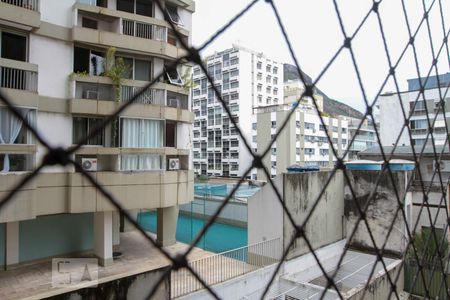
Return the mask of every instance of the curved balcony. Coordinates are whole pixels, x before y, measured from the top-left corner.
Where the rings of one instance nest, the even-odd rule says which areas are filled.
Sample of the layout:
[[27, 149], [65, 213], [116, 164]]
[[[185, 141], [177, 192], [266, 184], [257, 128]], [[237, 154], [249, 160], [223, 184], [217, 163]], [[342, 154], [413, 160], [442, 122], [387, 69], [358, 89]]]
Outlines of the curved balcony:
[[[121, 88], [120, 102], [114, 101], [114, 90], [110, 78], [99, 76], [73, 76], [71, 81], [72, 97], [69, 101], [69, 112], [79, 114], [111, 115], [122, 103], [128, 101], [145, 86], [149, 83], [145, 81], [129, 80], [123, 80], [123, 84]], [[157, 118], [189, 123], [193, 123], [194, 119], [193, 113], [189, 111], [188, 98], [188, 92], [181, 87], [163, 83], [155, 83], [152, 87], [144, 91], [136, 100], [134, 104], [128, 107], [126, 111], [121, 114], [123, 116], [136, 117]]]
[[[169, 37], [169, 26], [167, 22], [153, 18], [129, 13], [86, 4], [76, 3], [74, 6], [76, 16], [74, 26], [72, 30], [72, 37], [73, 41], [89, 44], [101, 45], [107, 47], [114, 47], [119, 49], [136, 51], [147, 55], [150, 53], [151, 55], [167, 59], [174, 59], [186, 55], [186, 51], [178, 47], [176, 42]], [[87, 26], [82, 27], [84, 18], [88, 18], [95, 21], [89, 29]], [[187, 41], [189, 35], [188, 31], [180, 28], [180, 32]]]

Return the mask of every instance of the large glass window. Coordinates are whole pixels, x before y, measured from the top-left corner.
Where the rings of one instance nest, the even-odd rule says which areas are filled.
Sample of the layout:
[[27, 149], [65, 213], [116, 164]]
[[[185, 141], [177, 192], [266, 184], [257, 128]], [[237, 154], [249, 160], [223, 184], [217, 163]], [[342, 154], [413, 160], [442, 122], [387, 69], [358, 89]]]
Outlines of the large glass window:
[[179, 25], [183, 25], [183, 23], [178, 13], [178, 10], [176, 6], [166, 4], [166, 10], [169, 16], [170, 20], [167, 20]]
[[[163, 146], [164, 126], [163, 121], [157, 120], [141, 119], [121, 118], [121, 146], [124, 148], [160, 148]], [[121, 170], [160, 170], [162, 167], [162, 159], [160, 155], [152, 154], [144, 154], [140, 155], [121, 155]]]
[[137, 14], [146, 16], [151, 17], [153, 16], [153, 2], [150, 0], [117, 0], [117, 10], [131, 13], [135, 13]]
[[21, 35], [11, 33], [2, 31], [0, 31], [1, 39], [1, 57], [3, 58], [22, 61], [27, 61], [27, 57], [26, 53], [27, 47], [26, 37]]
[[[73, 117], [73, 144], [78, 144], [88, 136], [91, 131], [98, 127], [102, 124], [103, 120], [104, 119], [100, 118], [76, 117]], [[92, 145], [103, 146], [104, 136], [102, 129], [100, 133], [90, 138], [84, 145]]]
[[103, 53], [83, 48], [78, 47], [74, 47], [74, 67], [73, 72], [85, 72], [95, 76], [101, 76], [104, 72], [104, 57]]

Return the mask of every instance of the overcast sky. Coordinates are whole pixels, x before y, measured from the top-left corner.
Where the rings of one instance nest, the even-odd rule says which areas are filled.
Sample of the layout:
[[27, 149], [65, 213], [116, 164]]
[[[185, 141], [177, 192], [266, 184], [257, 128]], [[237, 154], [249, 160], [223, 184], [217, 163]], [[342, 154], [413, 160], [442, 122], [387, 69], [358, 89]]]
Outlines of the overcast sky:
[[[275, 0], [275, 4], [278, 8], [302, 70], [315, 80], [342, 44], [343, 36], [332, 0]], [[203, 56], [229, 48], [234, 43], [239, 43], [254, 50], [263, 52], [268, 56], [285, 63], [293, 63], [269, 3], [262, 0], [203, 52]], [[360, 30], [352, 44], [367, 96], [372, 101], [387, 75], [389, 69], [376, 15], [372, 13], [366, 23]], [[318, 83], [318, 87], [328, 95], [363, 111], [365, 105], [348, 49], [341, 53]], [[248, 0], [196, 0], [196, 11], [193, 17], [193, 45], [199, 46], [251, 1]], [[384, 0], [380, 5], [380, 12], [389, 50], [393, 63], [397, 62], [409, 39], [407, 28], [400, 0]], [[372, 0], [343, 0], [338, 2], [347, 35], [353, 34], [359, 24], [372, 6]], [[415, 41], [421, 75], [424, 76], [428, 73], [432, 59], [426, 24], [424, 22]], [[406, 79], [417, 77], [412, 48], [410, 46], [396, 70], [401, 90], [405, 90], [407, 86]], [[440, 1], [436, 0], [429, 17], [436, 54], [444, 38], [439, 5]], [[405, 0], [412, 32], [416, 31], [423, 14], [422, 0]], [[448, 54], [445, 47], [439, 56], [438, 73], [449, 72]], [[448, 33], [450, 22], [450, 1], [442, 0], [446, 34]], [[391, 79], [382, 91], [395, 91], [395, 87]], [[428, 8], [431, 1], [425, 1]]]

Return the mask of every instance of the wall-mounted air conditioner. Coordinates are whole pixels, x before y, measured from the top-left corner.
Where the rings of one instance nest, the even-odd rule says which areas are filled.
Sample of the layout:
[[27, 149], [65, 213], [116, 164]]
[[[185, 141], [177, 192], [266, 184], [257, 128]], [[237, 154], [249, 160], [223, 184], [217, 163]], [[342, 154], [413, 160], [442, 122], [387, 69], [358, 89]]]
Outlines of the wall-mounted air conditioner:
[[179, 160], [178, 158], [171, 158], [170, 160], [169, 158], [168, 166], [168, 170], [178, 170], [180, 169], [180, 165]]
[[88, 99], [97, 100], [98, 98], [98, 91], [92, 90], [86, 90], [85, 92], [84, 90], [83, 97], [84, 99]]
[[82, 158], [82, 166], [83, 170], [88, 171], [97, 171], [97, 158]]

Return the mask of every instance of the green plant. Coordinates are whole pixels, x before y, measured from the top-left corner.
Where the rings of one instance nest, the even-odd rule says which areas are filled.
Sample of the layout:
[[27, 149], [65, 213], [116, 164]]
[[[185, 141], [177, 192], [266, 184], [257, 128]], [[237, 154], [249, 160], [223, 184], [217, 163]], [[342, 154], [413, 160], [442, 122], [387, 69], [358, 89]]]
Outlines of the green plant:
[[[435, 262], [437, 258], [443, 259], [447, 257], [449, 244], [447, 239], [444, 235], [443, 230], [434, 229], [434, 235], [431, 228], [423, 227], [421, 232], [415, 235], [413, 245], [415, 248], [420, 259], [424, 258], [423, 259], [428, 262]], [[408, 258], [414, 258], [414, 253], [412, 248], [409, 248], [408, 253]]]
[[197, 85], [193, 80], [191, 74], [192, 76], [192, 67], [187, 67], [181, 77], [183, 82], [183, 88], [187, 91], [196, 87]]
[[[105, 71], [103, 75], [110, 78], [114, 89], [115, 102], [120, 102], [121, 96], [122, 79], [129, 73], [129, 66], [125, 64], [124, 60], [120, 57], [115, 57], [116, 49], [117, 48], [111, 47], [107, 49], [105, 61], [104, 66]], [[113, 146], [117, 146], [118, 119], [116, 118], [112, 123], [112, 140]]]
[[86, 71], [75, 71], [77, 72], [72, 72], [69, 76], [72, 81], [74, 78], [75, 77], [84, 77], [89, 76], [89, 73]]
[[198, 178], [198, 181], [201, 182], [207, 182], [208, 180], [208, 176], [204, 175], [200, 175]]

